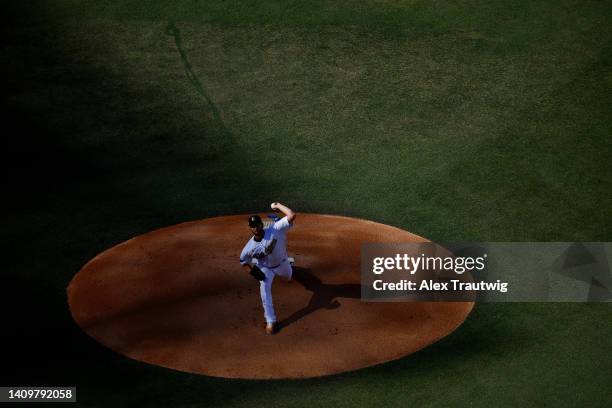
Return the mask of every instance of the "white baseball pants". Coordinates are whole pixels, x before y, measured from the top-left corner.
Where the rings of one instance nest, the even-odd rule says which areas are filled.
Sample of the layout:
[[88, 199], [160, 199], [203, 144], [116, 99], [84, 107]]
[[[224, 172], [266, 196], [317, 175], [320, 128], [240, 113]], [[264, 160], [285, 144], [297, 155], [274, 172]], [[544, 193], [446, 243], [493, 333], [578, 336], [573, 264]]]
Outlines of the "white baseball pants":
[[290, 279], [292, 275], [292, 267], [288, 259], [284, 259], [278, 267], [275, 268], [261, 267], [260, 268], [267, 278], [263, 281], [260, 281], [260, 292], [265, 319], [267, 323], [272, 323], [276, 322], [276, 316], [274, 310], [272, 295], [272, 284], [275, 276], [278, 275]]

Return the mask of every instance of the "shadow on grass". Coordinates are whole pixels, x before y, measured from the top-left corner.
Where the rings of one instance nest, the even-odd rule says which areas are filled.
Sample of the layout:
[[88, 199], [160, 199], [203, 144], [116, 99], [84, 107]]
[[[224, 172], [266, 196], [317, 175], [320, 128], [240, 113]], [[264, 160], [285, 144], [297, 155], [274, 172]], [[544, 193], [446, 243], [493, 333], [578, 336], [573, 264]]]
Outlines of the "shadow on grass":
[[[5, 274], [2, 288], [4, 333], [2, 345], [7, 353], [2, 362], [1, 383], [17, 385], [77, 385], [79, 402], [89, 406], [130, 405], [150, 406], [165, 401], [170, 405], [201, 402], [203, 394], [211, 404], [235, 398], [236, 383], [212, 378], [189, 375], [129, 360], [107, 349], [89, 337], [73, 322], [67, 305], [65, 289], [72, 276], [99, 251], [134, 235], [171, 223], [240, 209], [237, 202], [223, 202], [218, 193], [225, 190], [224, 180], [239, 180], [251, 188], [251, 201], [267, 197], [266, 184], [232, 160], [228, 152], [234, 148], [231, 133], [222, 121], [220, 113], [191, 67], [181, 44], [180, 33], [172, 31], [189, 79], [209, 107], [198, 124], [182, 119], [182, 107], [158, 103], [152, 108], [140, 109], [141, 102], [164, 97], [155, 89], [139, 89], [111, 65], [94, 65], [69, 53], [52, 33], [53, 27], [22, 15], [13, 20], [8, 18], [5, 59], [12, 64], [4, 64], [0, 70], [9, 83], [2, 96], [2, 170], [9, 211], [2, 217], [6, 241]], [[169, 118], [177, 119], [177, 128], [168, 127], [155, 134], [148, 133]], [[257, 388], [253, 383], [241, 383], [243, 394]], [[168, 205], [170, 198], [181, 205]]]

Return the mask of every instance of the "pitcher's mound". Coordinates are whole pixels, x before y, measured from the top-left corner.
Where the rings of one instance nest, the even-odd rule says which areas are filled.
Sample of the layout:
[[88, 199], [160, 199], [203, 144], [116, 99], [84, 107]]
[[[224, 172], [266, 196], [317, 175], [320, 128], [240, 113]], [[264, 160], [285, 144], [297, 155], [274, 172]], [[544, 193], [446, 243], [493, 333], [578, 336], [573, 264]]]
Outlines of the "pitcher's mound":
[[239, 266], [239, 253], [250, 236], [246, 215], [221, 217], [186, 223], [151, 232], [120, 244], [100, 254], [83, 267], [68, 286], [68, 301], [74, 319], [82, 329], [95, 339], [117, 352], [134, 359], [186, 372], [233, 378], [298, 378], [327, 375], [362, 368], [398, 358], [416, 351], [449, 334], [463, 322], [473, 307], [472, 302], [454, 303], [361, 303], [360, 298], [360, 243], [365, 242], [424, 242], [423, 238], [393, 227], [368, 221], [343, 217], [300, 213], [288, 235], [288, 253], [295, 258], [295, 277], [290, 283], [277, 276], [273, 285], [274, 305], [282, 329], [272, 337], [265, 333], [258, 283]]

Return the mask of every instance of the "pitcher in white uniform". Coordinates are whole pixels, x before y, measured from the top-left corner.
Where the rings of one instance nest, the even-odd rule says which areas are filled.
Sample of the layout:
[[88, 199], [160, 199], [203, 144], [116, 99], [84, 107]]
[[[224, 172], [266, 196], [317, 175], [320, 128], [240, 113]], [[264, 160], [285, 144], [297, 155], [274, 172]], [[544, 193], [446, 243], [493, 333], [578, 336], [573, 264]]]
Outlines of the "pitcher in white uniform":
[[279, 275], [291, 280], [292, 268], [287, 253], [287, 232], [293, 225], [296, 215], [292, 210], [280, 203], [275, 202], [270, 205], [272, 210], [282, 212], [285, 216], [264, 229], [262, 219], [257, 215], [250, 216], [248, 222], [253, 236], [245, 245], [240, 256], [240, 262], [246, 270], [250, 272], [253, 264], [257, 265], [265, 275], [265, 279], [260, 281], [260, 291], [266, 325], [266, 333], [274, 334], [276, 330], [276, 316], [274, 310], [271, 290], [274, 277]]

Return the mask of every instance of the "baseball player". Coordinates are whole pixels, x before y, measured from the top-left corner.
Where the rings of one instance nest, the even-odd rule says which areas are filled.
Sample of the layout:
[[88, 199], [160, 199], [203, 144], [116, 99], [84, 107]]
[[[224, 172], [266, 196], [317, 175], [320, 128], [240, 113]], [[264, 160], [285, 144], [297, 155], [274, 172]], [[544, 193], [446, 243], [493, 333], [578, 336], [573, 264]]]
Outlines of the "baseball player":
[[276, 330], [276, 316], [274, 310], [271, 289], [274, 276], [279, 275], [291, 280], [292, 268], [287, 255], [287, 232], [293, 225], [296, 215], [291, 209], [275, 201], [270, 206], [272, 210], [281, 212], [286, 215], [265, 229], [261, 218], [257, 215], [249, 216], [248, 223], [253, 236], [245, 245], [240, 256], [240, 262], [250, 274], [260, 281], [260, 292], [266, 323], [266, 334], [274, 334]]

